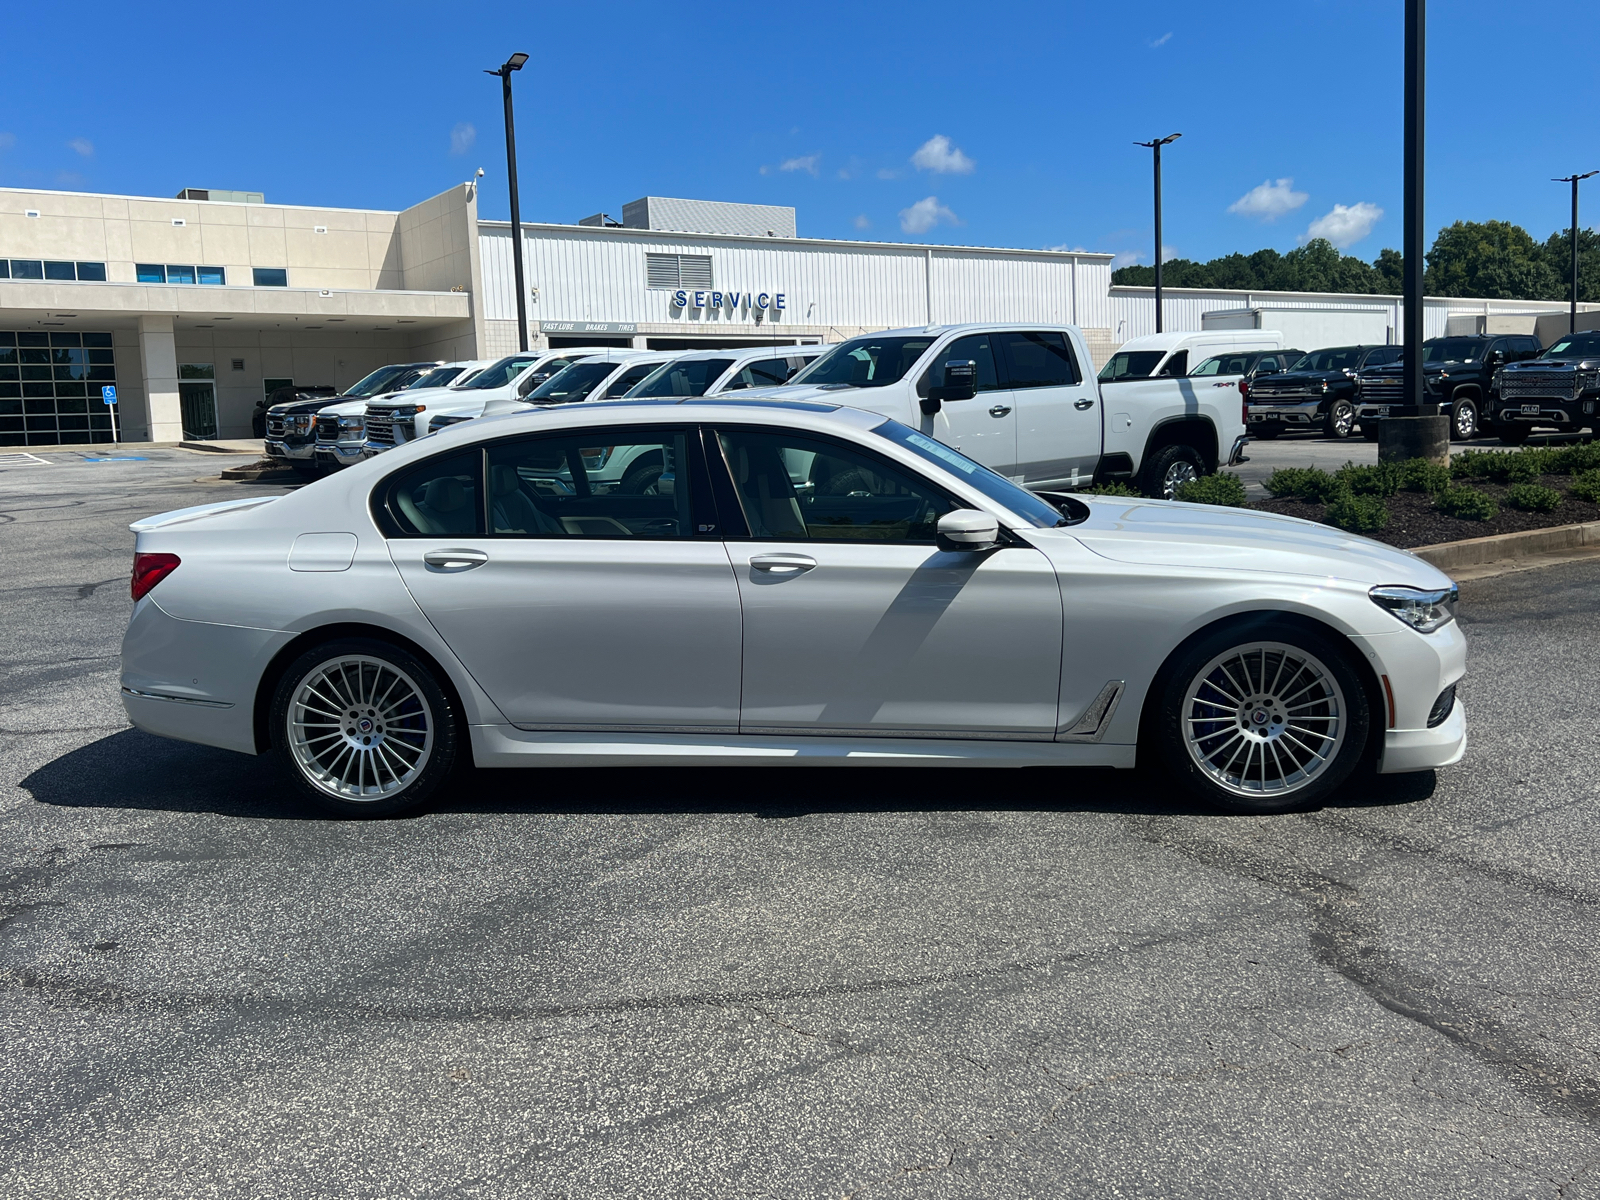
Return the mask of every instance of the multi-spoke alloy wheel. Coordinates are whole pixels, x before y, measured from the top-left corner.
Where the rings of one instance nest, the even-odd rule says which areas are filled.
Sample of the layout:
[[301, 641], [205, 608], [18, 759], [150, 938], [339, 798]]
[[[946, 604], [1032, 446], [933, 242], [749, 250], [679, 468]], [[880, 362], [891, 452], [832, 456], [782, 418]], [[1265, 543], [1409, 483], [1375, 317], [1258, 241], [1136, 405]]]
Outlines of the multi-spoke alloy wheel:
[[307, 653], [289, 668], [279, 686], [273, 712], [274, 742], [290, 763], [301, 786], [323, 806], [345, 814], [381, 815], [399, 811], [420, 802], [449, 770], [454, 750], [453, 716], [449, 702], [424, 665], [399, 648], [361, 639], [325, 645]]
[[1364, 752], [1370, 723], [1366, 693], [1345, 652], [1329, 636], [1286, 620], [1270, 619], [1254, 622], [1254, 629], [1221, 630], [1190, 646], [1170, 669], [1160, 701], [1159, 731], [1168, 768], [1211, 802], [1242, 811], [1279, 811], [1320, 800], [1345, 780]]
[[1230, 649], [1212, 659], [1191, 681], [1184, 698], [1187, 749], [1197, 766], [1226, 790], [1248, 798], [1284, 795], [1304, 788], [1337, 756], [1345, 735], [1345, 702], [1341, 687], [1322, 663], [1303, 650], [1278, 642], [1258, 642]]
[[361, 656], [348, 656], [325, 661], [303, 679], [290, 705], [288, 740], [297, 765], [311, 782], [334, 796], [348, 800], [380, 799], [404, 788], [422, 772], [432, 752], [434, 720], [428, 705], [414, 680], [384, 661]]

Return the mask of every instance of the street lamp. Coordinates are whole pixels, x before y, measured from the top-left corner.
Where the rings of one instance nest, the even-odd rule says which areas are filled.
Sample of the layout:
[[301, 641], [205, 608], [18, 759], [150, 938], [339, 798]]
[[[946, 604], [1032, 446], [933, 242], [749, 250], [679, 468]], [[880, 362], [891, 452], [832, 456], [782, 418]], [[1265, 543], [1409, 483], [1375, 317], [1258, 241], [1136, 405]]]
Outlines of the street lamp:
[[1578, 240], [1579, 218], [1579, 182], [1600, 173], [1600, 171], [1593, 171], [1552, 180], [1558, 182], [1567, 182], [1571, 184], [1572, 213], [1570, 233], [1571, 241], [1571, 288], [1569, 333], [1576, 333], [1579, 272], [1579, 245]]
[[1163, 138], [1134, 144], [1154, 150], [1154, 214], [1155, 236], [1155, 329], [1158, 333], [1163, 331], [1162, 304], [1162, 279], [1163, 273], [1161, 147], [1178, 139], [1182, 133], [1174, 133]]
[[530, 57], [525, 53], [515, 53], [498, 69], [484, 72], [502, 78], [511, 217], [514, 272], [519, 350], [526, 351], [528, 347], [524, 275], [514, 134], [511, 74], [521, 69]]

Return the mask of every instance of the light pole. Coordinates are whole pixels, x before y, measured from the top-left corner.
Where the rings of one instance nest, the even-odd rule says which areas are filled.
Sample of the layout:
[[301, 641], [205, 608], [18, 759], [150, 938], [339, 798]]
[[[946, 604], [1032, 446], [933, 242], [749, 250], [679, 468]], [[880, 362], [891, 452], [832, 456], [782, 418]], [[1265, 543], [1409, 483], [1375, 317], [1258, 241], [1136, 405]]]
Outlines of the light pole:
[[1571, 288], [1569, 333], [1576, 333], [1579, 272], [1579, 245], [1578, 240], [1579, 218], [1579, 182], [1600, 173], [1600, 171], [1592, 171], [1588, 173], [1559, 178], [1552, 181], [1570, 183], [1572, 210], [1570, 231], [1571, 243]]
[[486, 70], [485, 73], [498, 76], [502, 79], [511, 217], [513, 255], [519, 351], [528, 350], [525, 290], [514, 132], [511, 73], [522, 69], [529, 57], [526, 53], [514, 53], [498, 70]]
[[1153, 149], [1154, 165], [1154, 210], [1155, 246], [1155, 329], [1158, 333], [1163, 331], [1162, 297], [1163, 263], [1162, 236], [1162, 197], [1161, 148], [1181, 137], [1181, 133], [1174, 133], [1163, 138], [1134, 144]]

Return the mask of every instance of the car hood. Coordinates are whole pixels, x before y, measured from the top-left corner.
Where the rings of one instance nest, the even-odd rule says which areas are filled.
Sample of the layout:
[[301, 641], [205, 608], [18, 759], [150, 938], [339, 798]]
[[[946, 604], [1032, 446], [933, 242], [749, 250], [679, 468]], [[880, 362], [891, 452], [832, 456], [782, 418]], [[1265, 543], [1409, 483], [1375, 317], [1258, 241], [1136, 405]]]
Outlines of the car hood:
[[473, 392], [446, 387], [410, 389], [392, 393], [386, 393], [368, 402], [371, 406], [387, 408], [410, 406], [416, 404], [432, 405], [448, 399], [453, 401], [461, 398], [464, 394], [470, 396]]
[[340, 416], [359, 415], [364, 412], [367, 401], [356, 399], [342, 399], [334, 403], [325, 406], [319, 411], [319, 415], [331, 415]]
[[1368, 585], [1401, 584], [1427, 588], [1449, 587], [1450, 579], [1436, 568], [1406, 551], [1303, 519], [1250, 510], [1174, 502], [1084, 497], [1092, 513], [1085, 521], [1064, 530], [1096, 554], [1114, 561], [1144, 565], [1221, 569], [1334, 578]]
[[1600, 368], [1600, 359], [1593, 356], [1581, 356], [1572, 358], [1524, 360], [1506, 365], [1502, 370], [1508, 373], [1515, 373], [1521, 371], [1568, 370], [1573, 369], [1593, 369]]
[[1348, 378], [1343, 371], [1311, 371], [1280, 372], [1258, 376], [1253, 381], [1252, 386], [1257, 387], [1269, 384], [1277, 385], [1282, 384], [1296, 385], [1317, 384], [1324, 382], [1330, 383], [1342, 381]]
[[330, 405], [341, 402], [344, 398], [337, 396], [325, 396], [274, 405], [267, 409], [269, 413], [284, 415], [298, 415], [318, 412]]

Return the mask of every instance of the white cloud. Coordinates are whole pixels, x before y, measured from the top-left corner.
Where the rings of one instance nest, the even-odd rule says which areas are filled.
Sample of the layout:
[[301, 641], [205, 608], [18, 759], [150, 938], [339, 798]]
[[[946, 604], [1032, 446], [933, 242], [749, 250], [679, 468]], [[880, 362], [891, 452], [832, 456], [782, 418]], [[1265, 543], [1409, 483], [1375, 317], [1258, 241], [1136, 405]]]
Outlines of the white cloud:
[[1164, 244], [1162, 248], [1162, 262], [1164, 263], [1176, 259], [1179, 255], [1177, 248], [1169, 244]]
[[71, 140], [67, 143], [68, 147], [83, 157], [91, 157], [94, 153], [94, 145], [87, 139], [80, 137]]
[[1307, 231], [1300, 239], [1302, 244], [1318, 238], [1324, 238], [1342, 250], [1360, 241], [1369, 235], [1376, 224], [1384, 216], [1384, 209], [1367, 202], [1360, 202], [1351, 206], [1335, 204], [1330, 212], [1312, 221]]
[[1170, 31], [1151, 42], [1150, 45], [1153, 49], [1165, 45], [1173, 37], [1173, 33]]
[[14, 134], [7, 132], [0, 132], [0, 150], [10, 149], [16, 144], [16, 138]]
[[935, 135], [920, 147], [911, 158], [911, 162], [920, 170], [927, 170], [935, 173], [970, 174], [975, 170], [975, 162], [966, 156], [959, 148], [953, 147], [949, 138], [943, 135]]
[[878, 179], [883, 180], [892, 180], [900, 177], [900, 172], [887, 168], [880, 168], [876, 173]]
[[474, 145], [476, 138], [476, 130], [472, 124], [463, 122], [455, 125], [450, 132], [450, 154], [455, 155], [462, 155], [469, 151]]
[[1309, 197], [1308, 193], [1293, 190], [1293, 178], [1285, 177], [1274, 181], [1266, 181], [1254, 188], [1228, 207], [1228, 212], [1269, 222], [1304, 205]]
[[785, 172], [803, 171], [813, 176], [817, 175], [817, 167], [821, 157], [820, 153], [790, 158], [782, 162], [778, 169]]
[[953, 211], [939, 203], [937, 197], [931, 195], [900, 211], [899, 216], [902, 230], [908, 233], [919, 234], [928, 232], [940, 223], [959, 224], [959, 219]]
[[1078, 245], [1063, 243], [1058, 245], [1048, 246], [1042, 248], [1048, 251], [1054, 252], [1087, 253], [1086, 247]]
[[1123, 252], [1115, 255], [1110, 263], [1113, 270], [1127, 266], [1134, 265], [1145, 257], [1141, 252]]
[[861, 230], [865, 230], [871, 228], [871, 220], [864, 214], [860, 214], [854, 218], [853, 224], [856, 229]]

